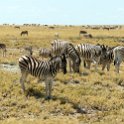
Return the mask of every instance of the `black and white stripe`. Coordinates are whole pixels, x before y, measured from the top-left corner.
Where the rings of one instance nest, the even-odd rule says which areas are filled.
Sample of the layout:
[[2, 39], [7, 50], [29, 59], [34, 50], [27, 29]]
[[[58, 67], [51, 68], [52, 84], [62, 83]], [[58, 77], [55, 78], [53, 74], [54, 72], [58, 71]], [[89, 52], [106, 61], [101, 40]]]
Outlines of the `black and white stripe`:
[[72, 44], [67, 41], [63, 41], [55, 40], [52, 44], [52, 52], [57, 55], [62, 54], [62, 53], [66, 55], [66, 58], [69, 58], [69, 63], [70, 69], [71, 71], [71, 60], [72, 62], [72, 67], [74, 72], [79, 72], [80, 65], [81, 61], [80, 57], [78, 53], [73, 45], [74, 44]]
[[114, 55], [113, 50], [115, 48], [109, 48], [109, 51], [108, 49], [105, 55], [106, 56], [101, 56], [100, 59], [99, 65], [100, 63], [102, 66], [102, 70], [106, 69], [104, 68], [107, 67], [107, 71], [111, 70], [110, 69], [110, 65], [113, 63], [114, 59]]
[[6, 45], [1, 43], [0, 44], [0, 49], [2, 50], [3, 56], [4, 58], [6, 55], [6, 50], [7, 52], [6, 47]]
[[115, 47], [113, 51], [114, 55], [114, 63], [116, 71], [119, 73], [119, 69], [120, 65], [124, 60], [124, 46], [117, 46], [119, 47]]
[[84, 65], [85, 67], [87, 62], [88, 66], [87, 68], [90, 69], [91, 63], [94, 62], [95, 64], [95, 68], [97, 69], [98, 64], [100, 60], [100, 56], [105, 52], [106, 52], [106, 50], [104, 46], [105, 45], [100, 45], [86, 44], [79, 44], [75, 46], [76, 49], [81, 57], [83, 62], [84, 62]]
[[46, 48], [41, 48], [39, 51], [39, 56], [41, 56], [43, 58], [47, 58], [52, 57], [52, 52], [51, 54], [52, 51], [50, 49]]
[[63, 52], [62, 51], [66, 46], [69, 42], [67, 41], [59, 40], [55, 40], [51, 42], [52, 49], [51, 47], [52, 51], [52, 54], [55, 55], [59, 55]]
[[66, 71], [66, 59], [64, 54], [59, 56], [53, 57], [48, 61], [44, 61], [36, 60], [38, 59], [31, 57], [33, 56], [23, 56], [20, 58], [19, 59], [19, 66], [21, 71], [21, 75], [20, 82], [23, 90], [25, 93], [25, 88], [24, 83], [28, 75], [29, 74], [30, 74], [41, 79], [45, 80], [46, 88], [46, 98], [50, 98], [51, 97], [51, 93], [52, 83], [54, 78], [59, 70], [62, 69], [62, 70], [65, 75]]

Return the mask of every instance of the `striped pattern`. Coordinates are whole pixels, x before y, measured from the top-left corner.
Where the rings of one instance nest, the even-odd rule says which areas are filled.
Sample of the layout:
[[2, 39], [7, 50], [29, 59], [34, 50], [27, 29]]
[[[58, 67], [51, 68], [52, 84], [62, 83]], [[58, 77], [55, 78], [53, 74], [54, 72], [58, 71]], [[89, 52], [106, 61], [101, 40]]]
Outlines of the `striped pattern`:
[[63, 52], [62, 51], [66, 46], [69, 42], [67, 41], [59, 40], [55, 40], [51, 42], [52, 50], [52, 54], [55, 55], [59, 55]]
[[20, 82], [23, 90], [25, 93], [25, 88], [24, 83], [28, 75], [29, 74], [30, 74], [41, 79], [45, 80], [46, 88], [46, 98], [51, 98], [51, 94], [52, 84], [54, 78], [59, 70], [62, 69], [62, 70], [65, 75], [66, 71], [66, 60], [65, 55], [60, 55], [62, 56], [57, 56], [50, 59], [52, 60], [47, 61], [43, 61], [37, 60], [37, 59], [30, 56], [23, 56], [20, 58], [19, 59], [19, 66], [21, 71], [21, 75]]
[[88, 66], [87, 68], [90, 69], [91, 63], [94, 62], [95, 64], [95, 68], [97, 69], [98, 64], [100, 60], [100, 56], [101, 56], [103, 52], [106, 52], [105, 47], [101, 45], [86, 44], [79, 44], [75, 46], [76, 49], [81, 57], [83, 62], [84, 62], [84, 65], [85, 67], [87, 62]]
[[63, 53], [66, 54], [67, 57], [71, 60], [69, 66], [70, 66], [71, 69], [71, 62], [72, 60], [72, 67], [73, 71], [79, 73], [80, 72], [80, 68], [81, 60], [79, 55], [77, 51], [73, 45], [74, 44], [68, 43], [70, 44], [66, 44], [68, 45], [64, 48]]
[[102, 70], [104, 70], [107, 66], [107, 71], [111, 70], [110, 69], [110, 66], [114, 60], [114, 58], [113, 49], [107, 51], [105, 56], [104, 57], [100, 57], [100, 63], [102, 66]]
[[56, 40], [51, 44], [52, 46], [52, 50], [53, 54], [58, 55], [62, 53], [64, 53], [66, 56], [66, 58], [69, 58], [69, 62], [70, 72], [71, 70], [71, 60], [72, 62], [72, 67], [74, 72], [79, 72], [79, 69], [81, 61], [80, 57], [78, 53], [73, 45], [74, 44], [72, 44], [67, 41], [64, 41]]
[[43, 57], [44, 58], [52, 57], [52, 54], [50, 49], [46, 48], [41, 48], [39, 51], [39, 56]]
[[33, 54], [32, 46], [26, 46], [25, 48], [24, 46], [25, 54], [25, 55], [32, 56]]
[[118, 74], [119, 72], [120, 65], [124, 60], [124, 46], [117, 46], [119, 47], [115, 47], [113, 51], [114, 55], [114, 62], [115, 68]]
[[0, 49], [1, 49], [3, 53], [3, 57], [7, 56], [6, 55], [6, 45], [1, 43], [0, 45]]

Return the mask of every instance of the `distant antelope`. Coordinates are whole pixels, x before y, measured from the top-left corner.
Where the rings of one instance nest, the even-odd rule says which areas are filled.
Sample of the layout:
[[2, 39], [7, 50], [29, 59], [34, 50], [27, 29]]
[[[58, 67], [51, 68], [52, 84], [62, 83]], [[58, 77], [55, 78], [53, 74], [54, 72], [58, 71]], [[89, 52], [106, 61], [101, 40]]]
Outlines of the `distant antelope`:
[[3, 57], [7, 56], [6, 55], [6, 45], [1, 43], [0, 44], [0, 48], [3, 52]]
[[22, 36], [23, 35], [27, 35], [28, 37], [28, 31], [22, 31], [20, 35]]
[[87, 32], [83, 30], [82, 29], [79, 33], [79, 35], [83, 34], [87, 34]]
[[16, 26], [13, 28], [20, 29], [20, 26]]

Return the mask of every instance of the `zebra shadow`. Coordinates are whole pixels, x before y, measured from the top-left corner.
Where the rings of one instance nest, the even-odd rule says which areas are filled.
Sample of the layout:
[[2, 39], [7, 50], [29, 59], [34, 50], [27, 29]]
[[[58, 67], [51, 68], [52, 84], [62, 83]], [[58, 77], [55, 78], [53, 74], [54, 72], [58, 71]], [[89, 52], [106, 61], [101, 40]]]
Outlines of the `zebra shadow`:
[[63, 104], [63, 105], [67, 103], [72, 105], [72, 106], [76, 111], [78, 113], [83, 114], [87, 114], [88, 113], [88, 109], [87, 111], [86, 108], [82, 106], [77, 102], [75, 102], [71, 100], [66, 97], [61, 97], [53, 96], [52, 99], [54, 101], [59, 100], [61, 105]]
[[26, 96], [31, 97], [29, 96], [33, 96], [37, 99], [44, 98], [45, 96], [46, 95], [39, 90], [32, 88], [28, 88], [26, 92]]

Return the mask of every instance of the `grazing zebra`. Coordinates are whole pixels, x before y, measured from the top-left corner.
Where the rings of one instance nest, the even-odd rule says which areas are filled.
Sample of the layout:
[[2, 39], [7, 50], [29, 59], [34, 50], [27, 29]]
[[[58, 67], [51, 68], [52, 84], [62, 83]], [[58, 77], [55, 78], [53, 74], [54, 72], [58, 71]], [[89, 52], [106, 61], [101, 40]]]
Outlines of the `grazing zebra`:
[[87, 68], [90, 69], [91, 62], [94, 62], [95, 64], [95, 68], [97, 71], [97, 67], [100, 60], [100, 56], [104, 53], [105, 55], [106, 49], [104, 45], [100, 46], [100, 45], [86, 44], [79, 44], [75, 46], [75, 47], [78, 52], [84, 63], [84, 67], [85, 67], [87, 62], [88, 66]]
[[34, 55], [33, 54], [32, 46], [27, 46], [25, 47], [24, 48], [25, 52], [26, 50], [26, 55], [30, 56]]
[[28, 36], [28, 31], [22, 31], [20, 34], [21, 36], [26, 35]]
[[70, 42], [66, 41], [59, 40], [55, 40], [51, 42], [52, 49], [51, 47], [52, 51], [52, 54], [55, 55], [60, 55], [63, 49], [64, 47], [65, 49], [65, 46]]
[[106, 56], [101, 56], [100, 59], [99, 65], [100, 64], [102, 65], [102, 69], [104, 72], [105, 67], [107, 67], [107, 71], [111, 70], [110, 69], [110, 66], [114, 60], [114, 56], [113, 52], [114, 46], [113, 48], [109, 48], [109, 51], [108, 49], [105, 55]]
[[6, 45], [1, 43], [0, 44], [0, 49], [1, 49], [3, 53], [3, 57], [7, 56], [6, 55], [6, 50], [7, 52], [6, 47]]
[[124, 46], [117, 46], [119, 47], [115, 47], [113, 51], [114, 55], [114, 63], [117, 73], [119, 73], [119, 69], [120, 65], [124, 60]]
[[43, 57], [44, 58], [52, 57], [52, 54], [50, 49], [46, 48], [41, 48], [39, 51], [39, 56]]
[[51, 97], [51, 92], [53, 80], [59, 70], [62, 69], [62, 70], [65, 75], [67, 71], [66, 70], [66, 59], [64, 54], [61, 54], [63, 55], [53, 57], [48, 61], [44, 61], [36, 60], [38, 59], [31, 57], [33, 56], [23, 56], [20, 58], [19, 59], [19, 65], [21, 72], [21, 76], [20, 80], [21, 86], [23, 91], [25, 92], [25, 88], [24, 83], [28, 75], [29, 74], [30, 74], [41, 79], [45, 80], [46, 90], [46, 99], [50, 99]]
[[80, 57], [78, 53], [73, 45], [67, 41], [63, 41], [55, 40], [56, 41], [52, 42], [52, 53], [56, 55], [58, 55], [62, 53], [64, 53], [69, 60], [69, 64], [70, 70], [71, 72], [71, 60], [73, 62], [72, 65], [73, 70], [74, 72], [78, 72], [79, 74], [79, 69], [81, 61]]

